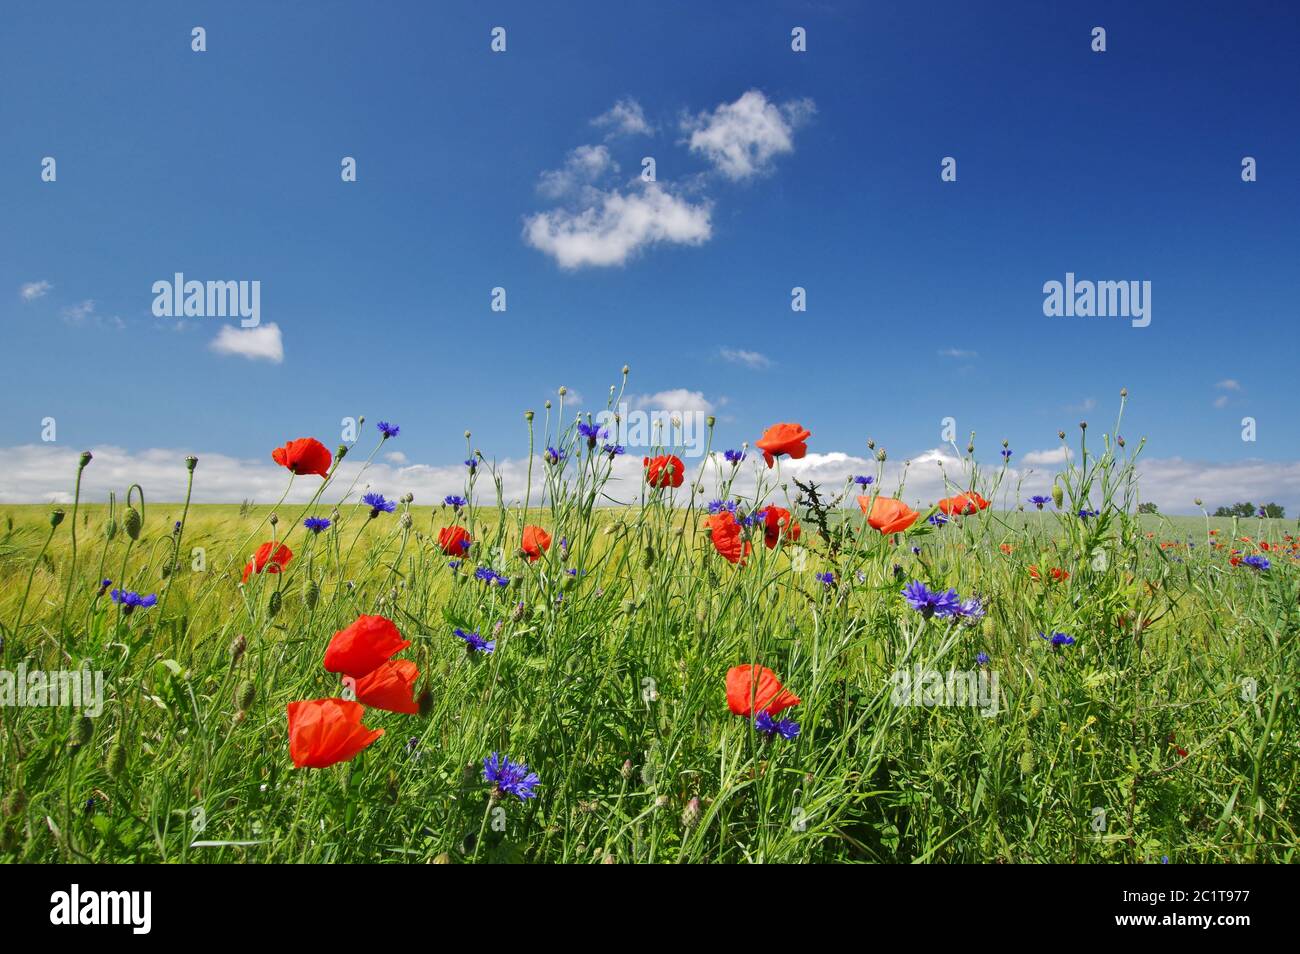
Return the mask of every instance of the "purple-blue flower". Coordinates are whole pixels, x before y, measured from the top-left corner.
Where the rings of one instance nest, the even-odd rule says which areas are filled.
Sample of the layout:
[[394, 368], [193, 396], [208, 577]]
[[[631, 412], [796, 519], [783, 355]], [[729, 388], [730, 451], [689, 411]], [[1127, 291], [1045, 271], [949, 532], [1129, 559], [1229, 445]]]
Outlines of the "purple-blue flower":
[[136, 609], [146, 609], [153, 606], [157, 603], [157, 597], [154, 593], [143, 597], [137, 592], [114, 588], [110, 594], [111, 599], [122, 606], [124, 614], [129, 615]]
[[465, 641], [467, 645], [467, 651], [472, 652], [476, 651], [485, 654], [491, 654], [495, 648], [495, 641], [484, 640], [477, 631], [467, 632], [460, 628], [453, 629], [453, 635]]
[[981, 652], [977, 654], [976, 660], [977, 664], [982, 667], [987, 666], [989, 662], [989, 658], [988, 654], [984, 652]]
[[1034, 505], [1037, 509], [1042, 510], [1046, 504], [1051, 503], [1051, 497], [1042, 495], [1034, 495], [1028, 498], [1028, 502]]
[[1005, 458], [1003, 459], [1009, 461], [1013, 454], [1013, 451], [1009, 449], [1003, 449], [1000, 454]]
[[1039, 636], [1050, 643], [1054, 649], [1058, 649], [1063, 646], [1073, 645], [1076, 640], [1072, 637], [1060, 632], [1054, 632], [1049, 636], [1044, 633], [1040, 633]]
[[1241, 561], [1242, 565], [1246, 565], [1257, 571], [1264, 571], [1270, 569], [1271, 565], [1270, 561], [1265, 557], [1258, 555], [1245, 556]]
[[567, 455], [565, 451], [548, 446], [543, 455], [544, 460], [549, 464], [553, 465], [557, 465], [566, 459]]
[[902, 589], [902, 594], [913, 609], [921, 613], [927, 619], [933, 616], [948, 616], [956, 613], [960, 605], [960, 599], [955, 590], [950, 589], [942, 593], [932, 591], [921, 581], [913, 581]]
[[778, 735], [787, 740], [793, 740], [799, 735], [800, 727], [797, 723], [790, 719], [775, 720], [768, 712], [762, 710], [754, 720], [755, 729], [765, 733], [769, 736]]
[[830, 571], [826, 571], [815, 576], [817, 580], [827, 586], [832, 586], [835, 582], [835, 578], [834, 573]]
[[928, 518], [928, 522], [932, 525], [937, 527], [941, 527], [950, 521], [943, 513], [935, 513]]
[[617, 456], [625, 454], [625, 449], [622, 445], [616, 444], [607, 444], [602, 445], [602, 452], [609, 456], [612, 459]]
[[373, 518], [378, 516], [381, 512], [390, 513], [394, 511], [396, 507], [396, 501], [389, 501], [381, 494], [371, 492], [362, 496], [361, 502], [371, 508], [370, 516]]
[[539, 776], [530, 770], [525, 762], [516, 763], [494, 751], [490, 756], [484, 758], [483, 763], [484, 767], [483, 776], [485, 780], [494, 783], [497, 794], [511, 794], [523, 800], [535, 797], [533, 787], [540, 782]]
[[397, 436], [400, 430], [399, 426], [390, 424], [384, 420], [377, 423], [377, 428], [383, 436], [384, 440]]
[[724, 456], [726, 460], [736, 466], [745, 459], [746, 455], [744, 451], [740, 450], [729, 449], [724, 451]]
[[1084, 508], [1078, 511], [1078, 516], [1083, 519], [1095, 517], [1099, 515], [1099, 510]]
[[589, 448], [594, 448], [598, 440], [602, 440], [608, 436], [608, 431], [599, 425], [590, 423], [579, 423], [577, 427], [579, 435], [586, 438]]
[[715, 515], [724, 511], [735, 514], [737, 507], [737, 503], [733, 501], [728, 501], [716, 499], [709, 502], [707, 506], [708, 513]]
[[443, 503], [446, 506], [451, 506], [453, 510], [458, 511], [467, 505], [467, 500], [461, 496], [453, 495], [449, 495], [444, 498]]
[[867, 475], [858, 475], [853, 478], [853, 482], [864, 487], [868, 486], [874, 483], [874, 477]]
[[951, 615], [976, 621], [980, 620], [986, 615], [986, 610], [983, 603], [979, 597], [973, 597], [968, 600], [961, 602]]
[[304, 520], [304, 527], [314, 534], [318, 534], [326, 529], [331, 525], [329, 519], [317, 517], [309, 517]]

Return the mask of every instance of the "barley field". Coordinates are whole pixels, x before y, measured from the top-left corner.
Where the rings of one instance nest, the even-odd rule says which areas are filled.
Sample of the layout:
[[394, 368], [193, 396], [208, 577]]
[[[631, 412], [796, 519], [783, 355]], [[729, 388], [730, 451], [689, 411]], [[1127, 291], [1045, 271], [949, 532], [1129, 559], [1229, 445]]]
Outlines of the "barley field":
[[[525, 502], [500, 499], [490, 457], [469, 457], [463, 492], [442, 502], [374, 497], [334, 481], [340, 455], [304, 438], [274, 451], [287, 480], [318, 488], [309, 504], [207, 505], [150, 501], [139, 487], [65, 505], [0, 507], [0, 630], [3, 634], [0, 860], [11, 862], [1285, 862], [1295, 860], [1300, 736], [1295, 705], [1300, 607], [1292, 520], [1136, 516], [1138, 452], [1081, 431], [1049, 497], [1009, 504], [999, 470], [968, 457], [944, 500], [905, 503], [907, 488], [882, 487], [884, 470], [816, 489], [787, 474], [813, 439], [801, 425], [777, 424], [748, 450], [683, 462], [668, 445], [647, 455], [635, 502], [608, 506], [607, 486], [619, 449], [583, 417], [547, 433], [529, 417], [534, 465]], [[52, 704], [49, 687], [64, 673], [80, 673], [83, 705]], [[204, 461], [177, 460], [175, 467], [201, 486]]]

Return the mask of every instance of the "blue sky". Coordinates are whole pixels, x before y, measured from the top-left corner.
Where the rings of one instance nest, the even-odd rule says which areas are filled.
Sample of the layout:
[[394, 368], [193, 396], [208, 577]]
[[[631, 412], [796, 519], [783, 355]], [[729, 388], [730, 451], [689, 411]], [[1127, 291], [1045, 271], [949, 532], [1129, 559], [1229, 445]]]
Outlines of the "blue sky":
[[[405, 4], [140, 3], [125, 12], [94, 3], [8, 4], [0, 37], [0, 314], [7, 349], [0, 448], [39, 444], [42, 417], [57, 419], [59, 447], [180, 448], [261, 461], [283, 439], [314, 433], [333, 446], [344, 415], [399, 421], [405, 458], [434, 465], [461, 460], [465, 427], [489, 456], [524, 453], [522, 414], [567, 384], [595, 410], [627, 362], [635, 394], [685, 391], [718, 414], [724, 447], [755, 439], [774, 420], [800, 420], [813, 431], [812, 450], [864, 454], [868, 435], [902, 457], [937, 447], [942, 417], [977, 432], [986, 459], [1004, 436], [1021, 452], [1053, 447], [1057, 428], [1111, 420], [1122, 385], [1132, 394], [1123, 432], [1156, 459], [1274, 463], [1278, 500], [1297, 488], [1295, 394], [1300, 134], [1294, 121], [1300, 24], [1282, 3], [1176, 4], [790, 4]], [[154, 318], [151, 285], [179, 271], [194, 279], [260, 280], [262, 323], [280, 329], [282, 361], [223, 354], [211, 348], [227, 318]], [[580, 229], [584, 210], [647, 197], [637, 175], [643, 155], [656, 157], [660, 241], [638, 241], [635, 209], [583, 245], [619, 261], [570, 267], [525, 238], [525, 224], [541, 213]], [[1042, 285], [1071, 271], [1081, 278], [1152, 282], [1152, 321], [1044, 317]], [[690, 137], [724, 142], [749, 91], [772, 123], [738, 168]], [[599, 175], [557, 196], [542, 177], [585, 145]], [[651, 135], [592, 123], [619, 102], [637, 104]], [[358, 182], [340, 181], [341, 157], [357, 158]], [[790, 311], [791, 287], [807, 288], [808, 312]], [[1242, 156], [1258, 159], [1258, 182], [1241, 182]], [[808, 52], [790, 51], [792, 27], [807, 28]], [[942, 157], [957, 158], [957, 182], [940, 182]], [[507, 29], [506, 53], [489, 50], [492, 27]], [[56, 157], [58, 181], [41, 182], [42, 157]], [[190, 50], [192, 27], [207, 29], [207, 52]], [[1090, 50], [1092, 27], [1107, 29], [1106, 53]], [[489, 310], [494, 286], [506, 288], [508, 311]], [[1243, 442], [1241, 418], [1256, 418], [1258, 440]]]

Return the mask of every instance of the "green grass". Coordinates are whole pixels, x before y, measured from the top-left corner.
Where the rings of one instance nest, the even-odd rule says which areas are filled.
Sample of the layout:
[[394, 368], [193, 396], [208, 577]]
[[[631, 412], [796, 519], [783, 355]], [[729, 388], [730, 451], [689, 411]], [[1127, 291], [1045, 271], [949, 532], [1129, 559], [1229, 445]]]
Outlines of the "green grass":
[[[87, 722], [69, 708], [4, 708], [0, 756], [0, 858], [8, 861], [333, 862], [517, 861], [562, 862], [1043, 862], [1275, 862], [1295, 860], [1298, 753], [1295, 701], [1300, 608], [1295, 560], [1273, 549], [1268, 572], [1229, 566], [1228, 551], [1209, 547], [1208, 528], [1231, 540], [1232, 520], [1132, 517], [1132, 458], [1101, 454], [1060, 475], [1067, 502], [1089, 500], [1104, 511], [1097, 519], [988, 510], [935, 531], [923, 519], [898, 540], [864, 527], [856, 509], [832, 512], [823, 537], [807, 507], [795, 506], [803, 549], [757, 547], [744, 568], [723, 562], [700, 527], [700, 512], [669, 508], [651, 492], [637, 508], [598, 508], [602, 461], [580, 460], [574, 443], [567, 486], [546, 477], [553, 502], [524, 516], [496, 501], [483, 474], [467, 524], [478, 542], [458, 575], [436, 547], [436, 530], [452, 522], [448, 510], [405, 506], [373, 520], [349, 501], [333, 528], [307, 544], [299, 506], [279, 504], [276, 532], [296, 553], [287, 571], [240, 582], [239, 569], [257, 544], [272, 538], [268, 507], [147, 505], [138, 540], [124, 531], [124, 508], [82, 504], [51, 532], [48, 507], [0, 507], [0, 617], [4, 670], [88, 667], [105, 671], [105, 710]], [[432, 700], [421, 717], [367, 710], [365, 723], [387, 733], [350, 763], [298, 771], [288, 757], [285, 704], [339, 694], [339, 681], [320, 665], [328, 639], [363, 613], [383, 613], [401, 628]], [[769, 740], [727, 709], [722, 684], [728, 668], [749, 661], [771, 667], [804, 702], [788, 714], [803, 727], [796, 741]], [[895, 706], [889, 680], [899, 669], [972, 670], [981, 651], [1000, 680], [996, 715], [971, 706]], [[899, 595], [913, 578], [987, 598], [988, 615], [975, 625], [922, 618]], [[493, 750], [527, 762], [542, 778], [535, 800], [490, 799], [481, 760]], [[127, 615], [98, 590], [101, 577], [160, 598], [159, 605]], [[523, 522], [542, 524], [558, 543], [535, 565], [515, 554]], [[1293, 523], [1244, 520], [1234, 533], [1284, 544]], [[495, 633], [496, 653], [471, 659], [452, 628]], [[469, 575], [474, 563], [491, 563], [513, 579], [510, 588], [485, 587]], [[1028, 565], [1068, 569], [1068, 582], [1033, 583]], [[1054, 651], [1038, 634], [1070, 633], [1077, 643]], [[760, 499], [786, 505], [774, 470]], [[1192, 540], [1197, 547], [1160, 549], [1159, 542]], [[204, 549], [205, 568], [193, 570], [193, 547]], [[171, 525], [185, 519], [179, 549]]]

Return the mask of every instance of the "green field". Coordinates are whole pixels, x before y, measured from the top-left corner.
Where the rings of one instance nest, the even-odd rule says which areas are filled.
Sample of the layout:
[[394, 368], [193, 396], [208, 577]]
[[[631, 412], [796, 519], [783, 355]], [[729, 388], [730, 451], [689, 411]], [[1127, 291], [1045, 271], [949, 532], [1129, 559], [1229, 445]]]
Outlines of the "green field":
[[[319, 537], [303, 530], [304, 506], [146, 505], [134, 540], [123, 504], [78, 503], [52, 528], [49, 507], [0, 505], [1, 670], [102, 670], [103, 710], [91, 719], [70, 707], [9, 705], [2, 710], [0, 858], [7, 861], [546, 862], [1050, 862], [1281, 862], [1295, 860], [1300, 742], [1296, 713], [1298, 586], [1291, 521], [1140, 517], [1126, 512], [1132, 461], [1104, 455], [1060, 474], [1064, 506], [1026, 514], [985, 510], [935, 529], [922, 517], [904, 534], [885, 536], [867, 526], [855, 506], [818, 516], [770, 488], [741, 509], [772, 501], [793, 509], [803, 536], [767, 549], [759, 533], [745, 566], [724, 561], [701, 527], [701, 511], [670, 507], [651, 489], [637, 508], [599, 508], [601, 467], [570, 434], [566, 482], [549, 477], [552, 504], [523, 516], [478, 487], [460, 521], [477, 541], [456, 572], [437, 545], [437, 530], [455, 522], [448, 507], [401, 507], [373, 518], [330, 484], [310, 512], [334, 521]], [[389, 617], [411, 643], [423, 708], [416, 716], [367, 708], [364, 723], [386, 733], [353, 759], [327, 768], [295, 768], [289, 754], [286, 704], [340, 695], [340, 680], [321, 666], [330, 637], [365, 613]], [[767, 734], [728, 710], [723, 681], [733, 665], [769, 666], [802, 703], [781, 713], [800, 724], [796, 739]], [[998, 688], [982, 705], [940, 693], [932, 706], [898, 699], [896, 674], [935, 672]], [[983, 599], [983, 618], [925, 617], [900, 595], [911, 580]], [[483, 759], [494, 751], [526, 764], [540, 776], [533, 799], [495, 792], [483, 776]], [[276, 538], [294, 551], [285, 572], [255, 574], [242, 586], [239, 571], [258, 544]], [[525, 522], [546, 528], [554, 544], [535, 564], [516, 553]], [[127, 614], [100, 585], [106, 580], [159, 601]], [[455, 627], [496, 640], [492, 654], [471, 654]], [[1232, 548], [1269, 558], [1268, 570], [1230, 564]], [[488, 565], [511, 581], [507, 587], [476, 581], [473, 568]], [[1033, 581], [1029, 566], [1068, 571], [1069, 579]], [[1102, 511], [1087, 521], [1073, 515], [1082, 500]], [[1057, 648], [1041, 637], [1060, 632], [1075, 640]]]

